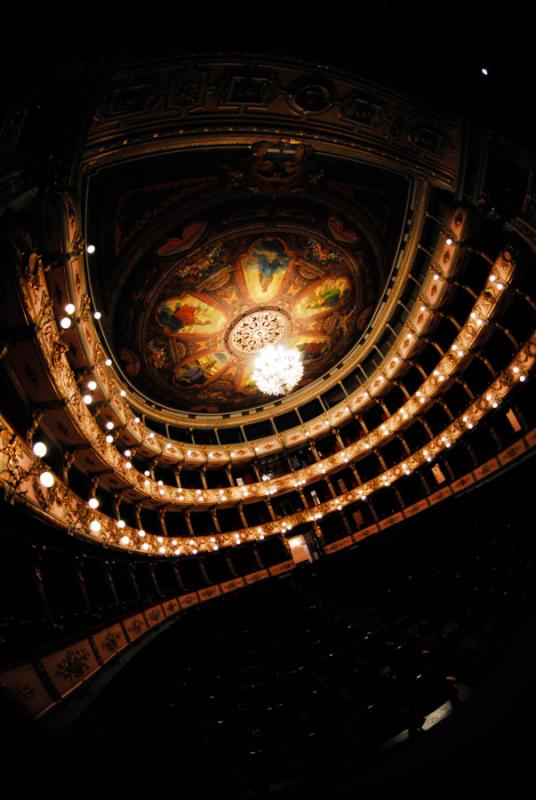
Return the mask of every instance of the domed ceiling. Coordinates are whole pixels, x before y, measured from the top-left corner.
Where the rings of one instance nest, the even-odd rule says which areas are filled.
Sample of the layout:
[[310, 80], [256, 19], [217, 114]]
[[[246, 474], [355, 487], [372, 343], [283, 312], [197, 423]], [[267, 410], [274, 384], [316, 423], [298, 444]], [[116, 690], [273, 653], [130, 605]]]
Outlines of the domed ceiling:
[[[252, 380], [253, 362], [261, 343], [280, 342], [300, 350], [305, 372], [295, 392], [330, 374], [359, 341], [382, 295], [404, 218], [408, 184], [400, 177], [366, 166], [318, 156], [311, 148], [284, 140], [213, 152], [208, 148], [152, 160], [107, 169], [90, 179], [91, 226], [95, 231], [99, 254], [91, 280], [96, 304], [103, 312], [102, 327], [126, 380], [147, 404], [189, 414], [223, 414], [263, 408], [279, 398], [261, 394]], [[329, 386], [323, 380], [319, 393]]]
[[[273, 229], [255, 233], [237, 232], [198, 247], [166, 269], [164, 260], [199, 236], [204, 227], [202, 222], [190, 223], [177, 235], [161, 242], [154, 252], [156, 265], [154, 283], [145, 289], [144, 309], [140, 316], [126, 312], [119, 355], [127, 373], [144, 393], [162, 398], [194, 411], [223, 412], [260, 404], [266, 399], [257, 389], [251, 377], [255, 354], [264, 343], [281, 342], [301, 351], [304, 367], [303, 384], [318, 377], [344, 355], [366, 323], [371, 312], [371, 291], [367, 288], [366, 274], [370, 266], [356, 247], [359, 237], [355, 230], [333, 214], [330, 224], [350, 245], [344, 248], [321, 236]], [[126, 294], [124, 309], [135, 307], [138, 297]], [[126, 346], [135, 340], [137, 347]]]

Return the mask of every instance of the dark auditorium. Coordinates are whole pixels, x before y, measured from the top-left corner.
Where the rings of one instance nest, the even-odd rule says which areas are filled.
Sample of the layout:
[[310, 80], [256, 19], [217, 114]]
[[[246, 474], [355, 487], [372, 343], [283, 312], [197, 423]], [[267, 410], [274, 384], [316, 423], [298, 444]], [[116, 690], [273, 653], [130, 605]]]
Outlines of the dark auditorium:
[[536, 439], [536, 124], [531, 120], [534, 50], [526, 21], [514, 2], [509, 14], [385, 1], [353, 21], [312, 11], [292, 27], [276, 9], [246, 37], [221, 9], [204, 29], [200, 10], [192, 34], [157, 15], [132, 36], [115, 26], [41, 37], [38, 30], [2, 49], [0, 131], [0, 747], [4, 787], [42, 799], [229, 797], [247, 799], [441, 797], [457, 792], [523, 797], [536, 777], [536, 564], [534, 462]]

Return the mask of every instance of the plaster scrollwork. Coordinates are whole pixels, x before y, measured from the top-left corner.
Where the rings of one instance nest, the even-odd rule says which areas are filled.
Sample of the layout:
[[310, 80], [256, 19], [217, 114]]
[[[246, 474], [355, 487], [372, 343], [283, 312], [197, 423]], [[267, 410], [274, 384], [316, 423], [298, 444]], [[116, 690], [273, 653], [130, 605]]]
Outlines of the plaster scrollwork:
[[80, 299], [80, 305], [79, 314], [81, 322], [89, 322], [91, 315], [91, 301], [89, 296], [87, 293], [83, 293]]
[[56, 482], [51, 488], [44, 490], [39, 480], [38, 476], [34, 473], [32, 483], [33, 493], [42, 509], [49, 512], [53, 509], [53, 506], [57, 503], [61, 505], [62, 497], [59, 496], [63, 494]]
[[258, 309], [241, 318], [232, 328], [230, 332], [228, 342], [231, 349], [247, 355], [252, 355], [267, 345], [276, 343], [285, 335], [288, 325], [288, 318], [279, 311], [272, 309]]

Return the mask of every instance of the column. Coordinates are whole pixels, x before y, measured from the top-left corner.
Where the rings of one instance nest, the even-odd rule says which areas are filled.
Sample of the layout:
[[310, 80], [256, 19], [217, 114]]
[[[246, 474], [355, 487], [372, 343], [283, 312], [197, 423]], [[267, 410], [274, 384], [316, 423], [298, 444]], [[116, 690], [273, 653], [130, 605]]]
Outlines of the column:
[[141, 599], [141, 594], [135, 573], [134, 564], [128, 562], [127, 567], [127, 573], [131, 584], [134, 590], [135, 595], [137, 600], [140, 601]]
[[111, 592], [115, 606], [118, 607], [120, 603], [116, 588], [112, 577], [110, 562], [106, 561], [104, 563], [104, 568], [105, 576]]
[[238, 510], [241, 521], [244, 528], [248, 528], [250, 526], [249, 525], [245, 516], [242, 503], [238, 503]]
[[55, 620], [45, 590], [41, 565], [43, 558], [43, 553], [36, 553], [36, 546], [33, 544], [33, 567], [34, 577], [39, 598], [44, 614], [51, 625], [55, 625]]
[[77, 582], [82, 598], [85, 609], [90, 615], [92, 612], [92, 608], [86, 586], [82, 568], [82, 564], [84, 559], [83, 556], [77, 555], [75, 558], [75, 574]]
[[214, 527], [215, 531], [219, 533], [221, 533], [221, 529], [217, 515], [216, 510], [212, 509], [210, 512]]
[[339, 509], [338, 514], [341, 519], [344, 528], [347, 534], [349, 535], [353, 532], [352, 531], [351, 527], [343, 511]]
[[178, 564], [176, 562], [172, 562], [172, 567], [177, 583], [179, 590], [182, 594], [188, 592], [183, 582], [180, 572]]
[[161, 530], [163, 536], [167, 537], [168, 535], [167, 527], [165, 517], [165, 512], [163, 509], [159, 509], [159, 518]]
[[154, 566], [153, 564], [150, 564], [148, 568], [150, 576], [155, 588], [156, 593], [159, 597], [163, 597], [164, 595], [159, 586], [156, 576]]
[[184, 514], [186, 522], [187, 529], [190, 536], [193, 537], [195, 536], [195, 533], [194, 533], [189, 510], [184, 512], [186, 513]]
[[262, 560], [256, 543], [252, 544], [252, 549], [255, 561], [259, 569], [265, 569], [265, 566], [263, 561]]
[[202, 575], [207, 584], [212, 584], [212, 582], [209, 577], [204, 562], [206, 557], [202, 556], [198, 559], [198, 562], [200, 569]]
[[304, 510], [307, 510], [309, 507], [304, 491], [302, 487], [299, 487], [297, 490]]
[[225, 553], [224, 558], [231, 575], [234, 577], [238, 577], [237, 573], [231, 558], [228, 553]]

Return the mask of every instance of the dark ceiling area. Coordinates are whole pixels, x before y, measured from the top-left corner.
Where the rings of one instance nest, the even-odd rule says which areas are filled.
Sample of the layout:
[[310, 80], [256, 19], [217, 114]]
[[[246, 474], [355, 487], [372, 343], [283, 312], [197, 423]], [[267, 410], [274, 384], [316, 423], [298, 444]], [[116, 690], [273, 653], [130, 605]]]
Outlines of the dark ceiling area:
[[[21, 88], [31, 91], [40, 76], [70, 71], [78, 64], [96, 64], [101, 59], [114, 61], [125, 55], [159, 54], [204, 49], [299, 56], [352, 71], [422, 99], [426, 104], [467, 118], [529, 146], [533, 138], [534, 126], [526, 110], [528, 86], [536, 71], [532, 32], [526, 5], [516, 0], [501, 8], [479, 0], [461, 7], [441, 6], [432, 1], [390, 2], [360, 3], [351, 10], [299, 9], [277, 2], [258, 17], [250, 5], [243, 4], [231, 13], [228, 8], [214, 8], [209, 12], [189, 7], [174, 25], [166, 23], [168, 8], [162, 7], [142, 19], [122, 9], [96, 4], [79, 7], [80, 21], [74, 36], [66, 35], [61, 27], [66, 22], [59, 13], [39, 12], [29, 21], [22, 17], [13, 37], [6, 27], [0, 56], [1, 78], [6, 98], [18, 95]], [[487, 76], [482, 75], [482, 67], [488, 70]]]

